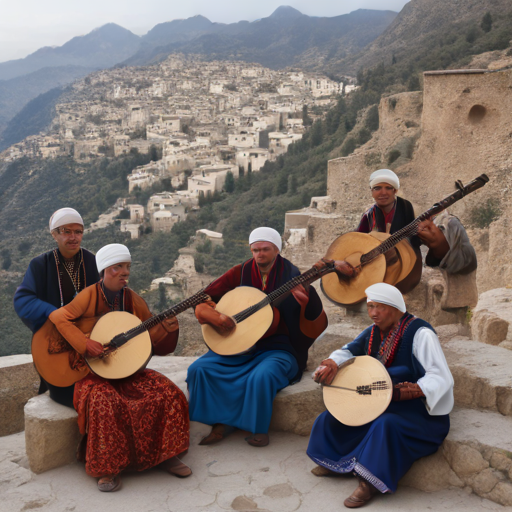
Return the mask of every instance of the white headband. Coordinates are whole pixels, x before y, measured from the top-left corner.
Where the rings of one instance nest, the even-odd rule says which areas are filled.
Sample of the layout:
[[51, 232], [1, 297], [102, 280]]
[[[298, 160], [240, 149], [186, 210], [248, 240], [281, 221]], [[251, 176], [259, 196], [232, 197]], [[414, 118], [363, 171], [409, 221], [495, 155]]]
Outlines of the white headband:
[[401, 292], [394, 286], [384, 283], [378, 283], [369, 287], [364, 291], [367, 296], [367, 302], [376, 302], [391, 306], [404, 313], [406, 312], [406, 306]]
[[281, 236], [275, 229], [267, 227], [259, 227], [252, 231], [249, 237], [249, 243], [250, 245], [256, 242], [261, 242], [263, 241], [273, 243], [281, 252], [282, 246], [282, 241]]
[[85, 225], [81, 216], [75, 209], [71, 208], [63, 208], [56, 211], [51, 217], [49, 223], [50, 232], [51, 231], [67, 224], [80, 224], [83, 226]]
[[379, 183], [385, 183], [389, 184], [398, 190], [400, 187], [400, 182], [398, 176], [392, 171], [388, 169], [381, 169], [372, 173], [370, 177], [370, 188], [372, 188]]
[[103, 247], [97, 252], [96, 257], [96, 263], [98, 271], [99, 272], [110, 266], [120, 263], [127, 262], [131, 262], [131, 255], [128, 248], [124, 245], [115, 243], [114, 244], [110, 244]]

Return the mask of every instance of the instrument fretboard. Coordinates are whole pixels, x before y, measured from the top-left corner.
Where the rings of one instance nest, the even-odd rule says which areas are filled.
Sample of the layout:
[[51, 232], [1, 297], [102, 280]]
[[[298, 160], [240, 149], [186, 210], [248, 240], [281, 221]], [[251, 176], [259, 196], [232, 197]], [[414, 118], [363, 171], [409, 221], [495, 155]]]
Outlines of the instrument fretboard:
[[298, 285], [311, 283], [323, 276], [335, 270], [334, 262], [330, 262], [325, 265], [327, 266], [320, 270], [314, 267], [300, 275], [292, 279], [277, 289], [270, 293], [258, 303], [234, 315], [233, 318], [238, 324], [264, 307], [272, 304], [292, 291], [291, 290]]

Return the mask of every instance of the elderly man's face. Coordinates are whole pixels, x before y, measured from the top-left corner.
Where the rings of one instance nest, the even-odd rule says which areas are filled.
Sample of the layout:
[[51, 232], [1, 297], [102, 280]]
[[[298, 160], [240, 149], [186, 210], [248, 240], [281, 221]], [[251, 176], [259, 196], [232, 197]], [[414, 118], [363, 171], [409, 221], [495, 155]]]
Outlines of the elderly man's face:
[[108, 267], [105, 269], [103, 278], [105, 287], [114, 292], [118, 292], [128, 284], [128, 280], [130, 273], [131, 266], [131, 262], [122, 262]]
[[403, 313], [396, 308], [388, 305], [376, 302], [370, 301], [367, 305], [368, 314], [375, 325], [383, 332], [388, 332], [398, 320], [402, 317]]
[[264, 268], [270, 265], [275, 259], [279, 252], [278, 248], [270, 242], [256, 242], [250, 245], [250, 249], [256, 262], [258, 266]]
[[376, 204], [381, 208], [385, 208], [390, 206], [394, 203], [396, 196], [396, 189], [392, 185], [385, 183], [379, 183], [372, 187], [371, 190], [372, 196]]
[[83, 225], [76, 223], [64, 225], [52, 231], [52, 235], [58, 245], [59, 250], [63, 257], [69, 259], [76, 255], [80, 248], [83, 235]]

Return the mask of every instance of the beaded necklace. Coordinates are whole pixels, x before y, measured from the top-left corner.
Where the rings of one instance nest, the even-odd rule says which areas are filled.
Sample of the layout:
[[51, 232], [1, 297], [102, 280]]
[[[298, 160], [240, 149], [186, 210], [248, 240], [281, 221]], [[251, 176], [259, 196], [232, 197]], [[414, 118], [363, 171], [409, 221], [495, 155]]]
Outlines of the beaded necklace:
[[117, 311], [115, 310], [124, 311], [125, 309], [125, 300], [124, 287], [120, 292], [116, 294], [113, 301], [109, 301], [106, 294], [103, 281], [102, 279], [100, 288], [101, 290], [103, 299], [108, 306], [112, 311]]
[[60, 261], [59, 256], [59, 251], [54, 248], [53, 253], [56, 264], [61, 302], [61, 307], [64, 307], [64, 300], [62, 288], [62, 281], [63, 273], [62, 269], [65, 269], [73, 285], [75, 292], [73, 297], [75, 297], [81, 290], [80, 268], [83, 267], [84, 277], [84, 283], [86, 282], [85, 267], [83, 264], [83, 254], [82, 249], [78, 250], [80, 254], [79, 258], [79, 262], [75, 269], [75, 256], [72, 261], [65, 261], [67, 260]]
[[[376, 358], [387, 367], [391, 366], [400, 342], [408, 326], [416, 317], [408, 313], [405, 313], [398, 323], [394, 330], [390, 331], [386, 338], [380, 345]], [[376, 326], [373, 324], [368, 347], [368, 355], [372, 355], [372, 347], [374, 334]]]

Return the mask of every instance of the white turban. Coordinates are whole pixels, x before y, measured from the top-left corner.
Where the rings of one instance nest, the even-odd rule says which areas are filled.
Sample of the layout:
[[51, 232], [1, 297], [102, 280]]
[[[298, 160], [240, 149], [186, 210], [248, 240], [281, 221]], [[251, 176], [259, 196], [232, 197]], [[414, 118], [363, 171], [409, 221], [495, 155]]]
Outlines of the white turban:
[[261, 242], [263, 241], [273, 243], [281, 252], [282, 246], [282, 241], [281, 236], [275, 229], [267, 227], [259, 227], [252, 231], [249, 237], [249, 243], [250, 245], [256, 242]]
[[67, 224], [81, 224], [83, 227], [84, 223], [83, 220], [79, 213], [73, 208], [63, 208], [56, 211], [51, 217], [49, 223], [50, 232], [51, 231]]
[[110, 266], [120, 263], [127, 262], [131, 262], [131, 255], [128, 248], [124, 245], [115, 243], [114, 244], [110, 244], [103, 247], [97, 252], [96, 257], [96, 263], [98, 271], [99, 272]]
[[395, 308], [404, 313], [406, 312], [406, 306], [401, 292], [395, 287], [389, 284], [383, 283], [377, 283], [367, 288], [365, 291], [367, 298], [367, 302], [375, 302], [384, 304]]
[[388, 169], [381, 169], [372, 173], [370, 177], [370, 188], [372, 188], [379, 183], [385, 183], [389, 184], [398, 190], [400, 187], [400, 182], [398, 176], [392, 171]]

